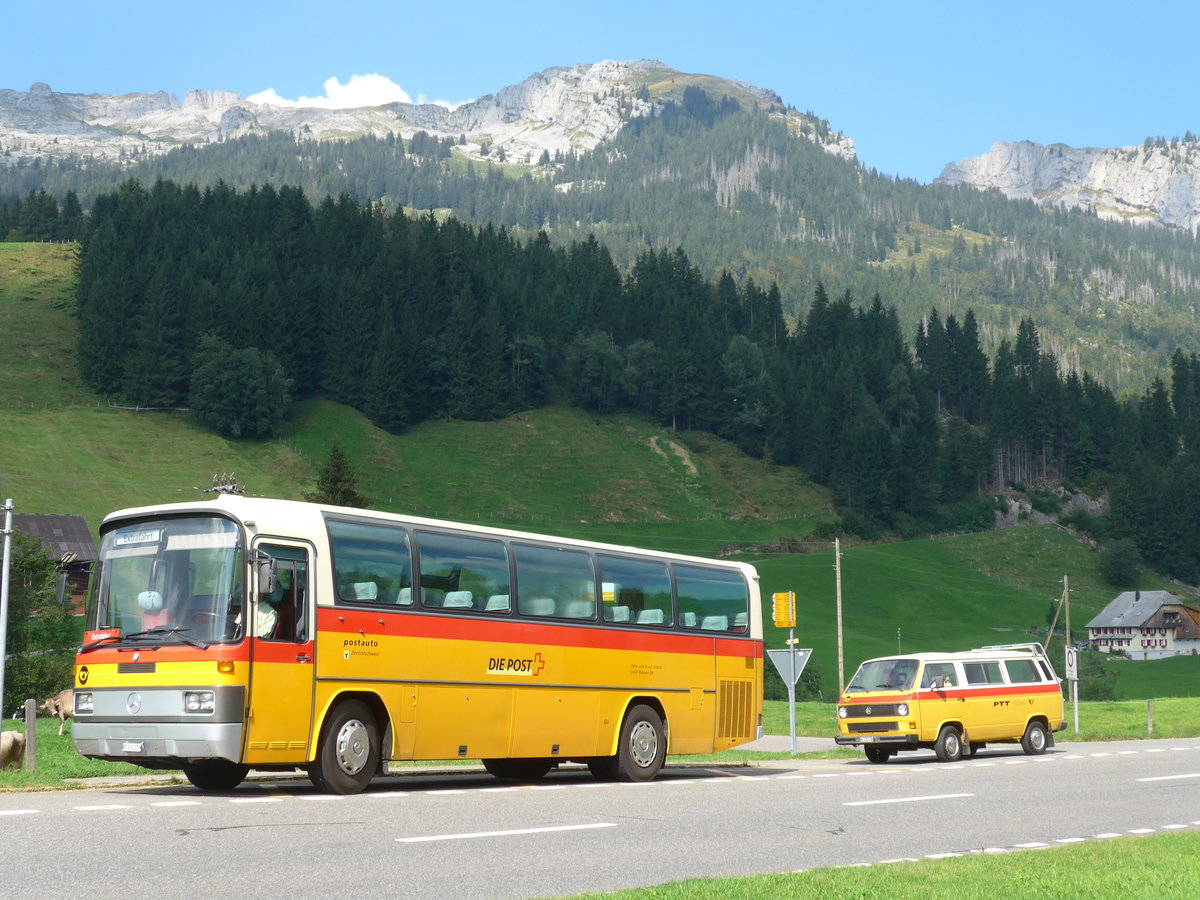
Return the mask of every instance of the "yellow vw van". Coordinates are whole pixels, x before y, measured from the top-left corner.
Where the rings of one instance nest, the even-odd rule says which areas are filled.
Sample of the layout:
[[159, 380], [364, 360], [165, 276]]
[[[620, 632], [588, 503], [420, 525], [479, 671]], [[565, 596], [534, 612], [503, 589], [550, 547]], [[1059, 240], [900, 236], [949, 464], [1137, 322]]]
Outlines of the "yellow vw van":
[[899, 751], [933, 749], [939, 760], [950, 762], [973, 755], [988, 743], [1020, 743], [1026, 754], [1039, 755], [1053, 744], [1053, 733], [1066, 727], [1060, 682], [1040, 643], [987, 646], [957, 653], [918, 653], [863, 661], [838, 701], [838, 745], [861, 746], [870, 762], [883, 763]]

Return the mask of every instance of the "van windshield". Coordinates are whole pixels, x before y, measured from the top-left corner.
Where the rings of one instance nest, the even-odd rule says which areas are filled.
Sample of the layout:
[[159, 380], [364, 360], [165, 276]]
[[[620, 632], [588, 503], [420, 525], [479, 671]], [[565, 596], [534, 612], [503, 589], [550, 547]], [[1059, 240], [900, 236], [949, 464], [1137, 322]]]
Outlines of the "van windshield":
[[892, 659], [870, 660], [861, 665], [847, 688], [847, 692], [883, 690], [909, 690], [913, 687], [918, 666], [918, 659], [893, 658]]

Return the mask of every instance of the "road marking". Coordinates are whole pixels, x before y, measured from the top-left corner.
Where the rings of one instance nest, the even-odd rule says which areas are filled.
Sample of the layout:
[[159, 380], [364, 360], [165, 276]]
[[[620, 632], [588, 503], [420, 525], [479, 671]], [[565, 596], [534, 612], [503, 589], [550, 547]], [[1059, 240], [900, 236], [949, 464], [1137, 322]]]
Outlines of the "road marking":
[[299, 799], [307, 801], [341, 801], [347, 798], [343, 795], [316, 794], [314, 795], [299, 795]]
[[160, 801], [151, 803], [151, 806], [160, 807], [172, 807], [195, 806], [201, 805], [201, 801], [193, 800], [183, 800], [179, 801]]
[[74, 807], [75, 810], [82, 811], [102, 811], [124, 809], [131, 808], [127, 805], [109, 804], [104, 804], [102, 805], [91, 805]]
[[1171, 824], [1162, 826], [1163, 830], [1173, 830], [1184, 829], [1188, 827], [1188, 826], [1181, 824]]
[[1015, 847], [1023, 849], [1032, 849], [1043, 848], [1049, 846], [1048, 844], [1041, 842], [1027, 842], [1015, 844]]
[[1117, 755], [1136, 755], [1140, 751], [1128, 750], [1123, 751], [1119, 751]]
[[1153, 833], [1157, 829], [1147, 828], [1139, 828], [1135, 829], [1129, 830], [1128, 834], [1149, 834]]
[[0, 811], [0, 816], [12, 816], [37, 813], [40, 810], [30, 809], [16, 809], [12, 810], [6, 810]]
[[1086, 841], [1086, 838], [1075, 837], [1071, 837], [1073, 838], [1057, 839], [1055, 843], [1066, 844], [1077, 843]]
[[403, 838], [397, 838], [396, 842], [407, 843], [412, 843], [495, 837], [525, 835], [617, 827], [617, 823], [602, 822], [588, 824], [522, 829], [504, 830], [500, 831], [434, 835]]
[[917, 802], [934, 800], [964, 798], [976, 796], [968, 792], [951, 794], [919, 796], [899, 798], [894, 798], [878, 800], [856, 801], [851, 801], [843, 803], [843, 805], [850, 806], [863, 806], [888, 804], [910, 802]]
[[1100, 833], [1093, 836], [1097, 839], [1102, 839], [1117, 838], [1123, 836], [1119, 833]]
[[1139, 782], [1151, 782], [1183, 779], [1200, 777], [1200, 773], [1189, 773], [1186, 774], [1162, 776], [1146, 777], [1135, 779]]
[[277, 796], [266, 796], [262, 797], [231, 798], [229, 802], [238, 804], [261, 803], [265, 803], [282, 802], [285, 798]]
[[[386, 791], [382, 792], [376, 792], [368, 793], [366, 796], [373, 799], [393, 799], [406, 798], [410, 796], [409, 792], [401, 791]], [[493, 789], [484, 789], [487, 790], [495, 790]]]

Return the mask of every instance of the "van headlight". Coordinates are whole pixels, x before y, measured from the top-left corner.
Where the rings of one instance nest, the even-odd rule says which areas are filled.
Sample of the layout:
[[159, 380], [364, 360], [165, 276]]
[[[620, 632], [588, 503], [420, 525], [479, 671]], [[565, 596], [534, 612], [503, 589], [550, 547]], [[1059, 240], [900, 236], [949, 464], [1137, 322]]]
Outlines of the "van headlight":
[[214, 713], [215, 708], [215, 693], [209, 689], [201, 691], [185, 691], [183, 695], [183, 705], [185, 713], [208, 714]]
[[896, 708], [897, 715], [903, 717], [908, 715], [909, 709], [908, 705], [905, 703], [899, 703]]
[[74, 714], [91, 714], [94, 710], [94, 705], [93, 694], [90, 692], [82, 692], [76, 691], [73, 696], [74, 710]]
[[838, 711], [838, 716], [843, 719], [847, 718], [848, 714], [847, 708], [843, 706], [839, 706]]

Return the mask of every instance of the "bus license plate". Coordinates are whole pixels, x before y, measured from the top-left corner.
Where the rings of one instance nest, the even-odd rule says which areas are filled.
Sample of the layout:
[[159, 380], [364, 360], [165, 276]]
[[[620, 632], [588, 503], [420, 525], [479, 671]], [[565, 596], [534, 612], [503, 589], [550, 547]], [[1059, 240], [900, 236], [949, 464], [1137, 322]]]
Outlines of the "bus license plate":
[[138, 741], [125, 741], [122, 745], [122, 752], [127, 753], [143, 753], [145, 748], [144, 742]]

